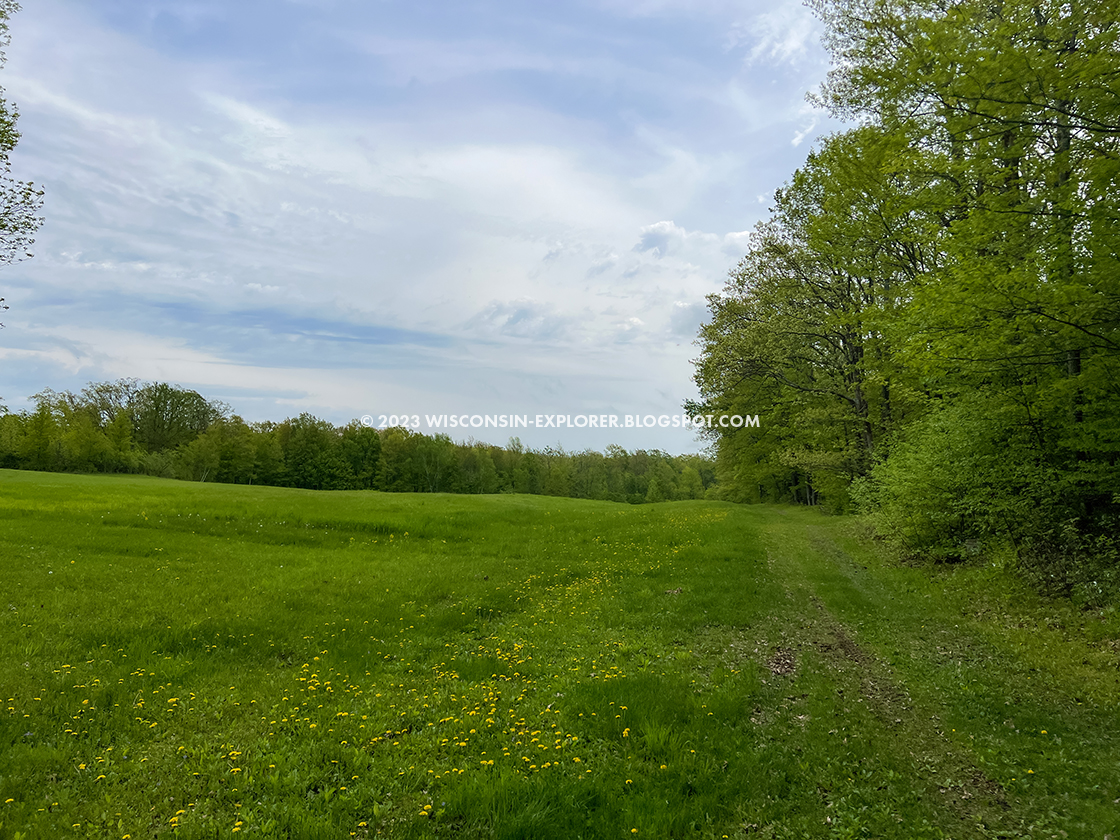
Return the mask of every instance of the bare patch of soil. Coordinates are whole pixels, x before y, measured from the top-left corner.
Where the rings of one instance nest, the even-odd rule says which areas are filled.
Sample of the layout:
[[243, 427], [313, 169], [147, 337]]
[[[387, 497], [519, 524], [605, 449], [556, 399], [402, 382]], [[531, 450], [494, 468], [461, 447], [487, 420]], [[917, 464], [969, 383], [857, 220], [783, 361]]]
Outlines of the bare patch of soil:
[[776, 647], [766, 662], [766, 667], [776, 676], [792, 676], [796, 670], [797, 661], [795, 652], [790, 648]]

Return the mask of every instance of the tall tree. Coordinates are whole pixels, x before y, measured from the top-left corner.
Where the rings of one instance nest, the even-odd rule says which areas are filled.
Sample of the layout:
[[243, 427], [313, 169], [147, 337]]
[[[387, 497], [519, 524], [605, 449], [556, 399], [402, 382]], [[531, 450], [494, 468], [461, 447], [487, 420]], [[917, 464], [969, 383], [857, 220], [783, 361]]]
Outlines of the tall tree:
[[305, 413], [296, 418], [287, 420], [283, 426], [280, 437], [284, 452], [284, 466], [286, 482], [289, 486], [320, 490], [352, 489], [357, 483], [352, 467], [342, 455], [342, 436], [332, 424]]
[[417, 438], [414, 454], [414, 462], [417, 476], [420, 481], [420, 489], [427, 492], [453, 492], [458, 489], [458, 459], [451, 438], [445, 434], [437, 434], [431, 437], [421, 435]]
[[[20, 138], [16, 125], [19, 111], [3, 97], [4, 92], [0, 87], [0, 265], [11, 264], [32, 256], [30, 249], [34, 241], [34, 235], [44, 220], [39, 214], [42, 207], [44, 192], [31, 182], [23, 182], [13, 177], [9, 157]], [[9, 19], [20, 7], [14, 0], [0, 0], [0, 67], [6, 61], [6, 47], [10, 44]], [[9, 309], [0, 296], [0, 311]]]
[[161, 452], [191, 442], [223, 414], [223, 406], [208, 401], [197, 392], [164, 383], [152, 383], [135, 392], [130, 404], [134, 427], [135, 438], [148, 452]]
[[898, 174], [896, 160], [906, 147], [906, 139], [868, 126], [829, 138], [776, 194], [773, 216], [755, 230], [747, 253], [720, 294], [709, 297], [712, 320], [701, 329], [696, 379], [710, 411], [721, 414], [761, 414], [765, 419], [762, 429], [713, 429], [721, 446], [727, 486], [735, 498], [758, 498], [775, 492], [813, 503], [819, 488], [840, 496], [849, 481], [869, 470], [878, 445], [914, 402], [894, 358], [892, 324], [901, 305], [937, 258], [937, 234], [914, 208], [928, 201], [933, 184]]
[[[929, 414], [903, 430], [893, 456], [876, 470], [877, 486], [870, 495], [892, 523], [928, 523], [916, 529], [944, 548], [961, 534], [999, 534], [1017, 541], [1021, 557], [1063, 554], [1053, 548], [1054, 535], [1075, 531], [1109, 533], [1119, 510], [1114, 492], [1120, 473], [1120, 0], [999, 0], [820, 0], [815, 5], [828, 26], [828, 41], [836, 60], [820, 99], [834, 110], [912, 138], [910, 155], [898, 157], [900, 169], [941, 185], [929, 209], [944, 229], [937, 241], [938, 269], [924, 275], [900, 312], [899, 358], [928, 396]], [[951, 492], [914, 492], [950, 456], [959, 460], [938, 486]], [[950, 430], [969, 428], [967, 440]]]
[[374, 489], [377, 485], [381, 448], [381, 441], [377, 431], [356, 421], [352, 421], [341, 431], [341, 454], [350, 466], [355, 478], [356, 486], [360, 489]]

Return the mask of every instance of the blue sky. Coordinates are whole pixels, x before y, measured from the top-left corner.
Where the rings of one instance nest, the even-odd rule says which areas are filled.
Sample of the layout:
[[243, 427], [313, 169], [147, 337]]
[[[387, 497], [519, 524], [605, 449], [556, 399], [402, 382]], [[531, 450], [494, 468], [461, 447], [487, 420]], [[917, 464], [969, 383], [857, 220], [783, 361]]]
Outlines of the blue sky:
[[[0, 337], [0, 394], [11, 411], [25, 408], [34, 392], [123, 377], [170, 381], [225, 401], [248, 420], [280, 419], [307, 411], [340, 424], [365, 414], [674, 414], [695, 392], [690, 361], [706, 295], [719, 290], [773, 194], [803, 160], [815, 137], [840, 127], [804, 100], [828, 71], [818, 23], [800, 3], [703, 0], [596, 0], [562, 3], [311, 0], [161, 2], [34, 0], [11, 20], [12, 41], [0, 80], [19, 109], [22, 140], [11, 158], [16, 176], [46, 187], [45, 217], [31, 260], [0, 271], [0, 293], [10, 305]], [[526, 444], [696, 451], [701, 445], [688, 430], [529, 430], [518, 430]]]

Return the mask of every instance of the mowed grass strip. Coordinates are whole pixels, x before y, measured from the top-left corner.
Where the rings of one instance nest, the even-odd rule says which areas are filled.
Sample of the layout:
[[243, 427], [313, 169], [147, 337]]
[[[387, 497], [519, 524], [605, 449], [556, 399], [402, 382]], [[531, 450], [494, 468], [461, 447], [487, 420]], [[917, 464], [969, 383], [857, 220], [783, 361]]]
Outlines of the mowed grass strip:
[[551, 498], [328, 493], [168, 482], [154, 479], [0, 472], [0, 837], [686, 837], [1098, 837], [1120, 830], [1120, 752], [1115, 613], [1086, 614], [1030, 599], [1001, 569], [979, 568], [943, 575], [887, 565], [842, 521], [803, 510], [697, 502], [631, 506]]

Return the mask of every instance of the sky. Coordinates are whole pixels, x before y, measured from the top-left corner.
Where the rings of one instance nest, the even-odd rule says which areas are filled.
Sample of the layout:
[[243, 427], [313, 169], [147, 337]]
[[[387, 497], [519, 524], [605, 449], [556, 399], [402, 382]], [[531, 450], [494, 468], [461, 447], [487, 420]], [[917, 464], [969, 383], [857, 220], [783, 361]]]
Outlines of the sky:
[[[307, 412], [340, 425], [363, 416], [376, 426], [402, 415], [428, 433], [427, 415], [527, 415], [533, 426], [516, 430], [525, 445], [699, 451], [705, 443], [686, 427], [623, 428], [624, 417], [676, 416], [697, 392], [692, 380], [696, 333], [707, 313], [706, 296], [720, 290], [773, 197], [819, 137], [841, 126], [805, 100], [829, 69], [819, 23], [803, 5], [785, 0], [585, 0], [572, 2], [347, 0], [98, 0], [33, 0], [14, 16], [1, 85], [19, 110], [20, 143], [11, 156], [13, 174], [47, 191], [33, 259], [0, 269], [0, 294], [9, 305], [0, 334], [0, 396], [12, 412], [32, 407], [31, 394], [127, 377], [177, 384], [227, 404], [247, 421], [277, 420]], [[535, 427], [536, 416], [618, 416], [620, 429]], [[475, 429], [451, 435], [505, 444], [509, 430]]]

